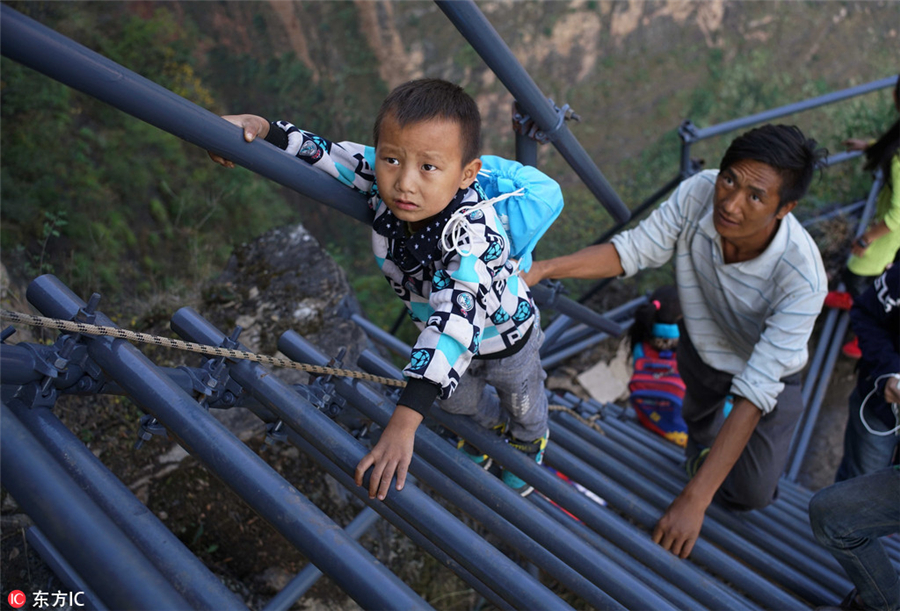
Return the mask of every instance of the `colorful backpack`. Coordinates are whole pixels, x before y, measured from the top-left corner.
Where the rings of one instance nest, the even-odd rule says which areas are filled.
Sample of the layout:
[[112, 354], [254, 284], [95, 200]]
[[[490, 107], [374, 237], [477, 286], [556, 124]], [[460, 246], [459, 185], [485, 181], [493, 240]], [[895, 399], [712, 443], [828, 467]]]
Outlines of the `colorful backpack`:
[[629, 383], [629, 402], [636, 412], [639, 422], [646, 428], [683, 447], [687, 444], [687, 427], [681, 415], [683, 400], [685, 393], [685, 385], [678, 371], [677, 361], [672, 351], [657, 351], [645, 341], [641, 346], [643, 350], [643, 356], [635, 358], [633, 374]]
[[518, 260], [518, 269], [529, 271], [532, 261], [532, 252], [539, 240], [560, 214], [564, 205], [562, 193], [558, 183], [536, 168], [496, 156], [485, 155], [481, 157], [482, 168], [478, 175], [477, 184], [485, 201], [463, 207], [452, 216], [445, 227], [441, 238], [447, 248], [455, 247], [464, 224], [466, 215], [483, 206], [492, 206], [510, 240], [510, 258]]

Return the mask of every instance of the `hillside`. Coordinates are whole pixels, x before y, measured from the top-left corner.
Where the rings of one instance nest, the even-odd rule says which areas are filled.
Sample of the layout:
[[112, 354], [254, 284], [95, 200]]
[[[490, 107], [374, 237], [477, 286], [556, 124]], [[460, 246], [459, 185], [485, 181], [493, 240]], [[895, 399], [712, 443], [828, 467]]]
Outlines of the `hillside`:
[[[4, 59], [2, 65], [2, 257], [10, 272], [22, 279], [52, 269], [85, 293], [100, 289], [107, 297], [142, 303], [148, 296], [189, 290], [218, 270], [232, 248], [274, 226], [300, 219], [350, 272], [353, 285], [373, 307], [372, 317], [385, 322], [393, 318], [389, 295], [368, 259], [366, 228], [345, 222], [336, 214], [242, 170], [229, 173], [210, 164], [202, 151]], [[583, 119], [570, 127], [625, 201], [633, 207], [675, 174], [678, 155], [677, 126], [686, 117], [703, 126], [893, 74], [900, 6], [890, 2], [578, 2], [480, 2], [479, 6], [548, 97], [571, 106]], [[290, 120], [335, 139], [370, 140], [370, 124], [381, 99], [395, 84], [421, 75], [460, 81], [476, 98], [485, 118], [486, 152], [513, 156], [513, 138], [509, 125], [510, 95], [433, 2], [275, 2], [8, 2], [16, 9], [215, 112], [251, 112]], [[541, 244], [542, 254], [556, 254], [596, 238], [611, 222], [554, 151], [543, 146], [539, 164], [564, 185], [568, 209]], [[799, 125], [834, 150], [845, 136], [876, 133], [891, 117], [885, 92], [795, 117]], [[818, 206], [857, 197], [868, 180], [852, 163], [817, 186], [809, 201]], [[694, 155], [714, 165], [729, 138], [725, 136], [695, 145]], [[54, 134], [54, 146], [42, 146], [48, 132]]]

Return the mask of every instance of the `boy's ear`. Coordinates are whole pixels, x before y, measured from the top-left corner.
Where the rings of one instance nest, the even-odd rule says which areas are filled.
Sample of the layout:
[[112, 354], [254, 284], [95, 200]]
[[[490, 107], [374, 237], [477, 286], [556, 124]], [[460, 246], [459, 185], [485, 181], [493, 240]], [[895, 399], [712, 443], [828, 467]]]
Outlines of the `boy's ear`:
[[463, 167], [462, 178], [459, 188], [466, 189], [476, 180], [478, 172], [481, 170], [482, 164], [480, 157], [477, 157]]

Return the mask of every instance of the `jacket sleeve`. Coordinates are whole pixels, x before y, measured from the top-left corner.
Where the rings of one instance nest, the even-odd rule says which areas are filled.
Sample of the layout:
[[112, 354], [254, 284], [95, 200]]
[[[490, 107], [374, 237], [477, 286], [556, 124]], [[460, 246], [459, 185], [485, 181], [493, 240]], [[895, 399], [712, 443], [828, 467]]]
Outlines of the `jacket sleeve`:
[[486, 226], [483, 216], [480, 222], [470, 222], [469, 232], [477, 234], [463, 249], [463, 254], [456, 252], [446, 253], [443, 258], [446, 267], [435, 272], [428, 304], [434, 311], [421, 331], [411, 354], [411, 361], [403, 372], [410, 379], [411, 393], [419, 386], [416, 380], [429, 383], [440, 390], [440, 398], [445, 399], [452, 394], [471, 361], [478, 352], [487, 316], [485, 298], [491, 289], [494, 277], [503, 267], [508, 257], [508, 246], [504, 238]]
[[[900, 373], [900, 355], [897, 348], [897, 338], [892, 336], [896, 330], [896, 322], [892, 323], [900, 314], [900, 264], [895, 264], [877, 279], [870, 288], [861, 294], [855, 301], [850, 313], [851, 325], [858, 338], [862, 357], [860, 363], [860, 372], [864, 374], [868, 384], [872, 384], [878, 376], [891, 373]], [[878, 394], [882, 394], [886, 380], [882, 380], [879, 384]]]
[[374, 170], [375, 160], [375, 151], [373, 147], [347, 141], [335, 143], [313, 133], [300, 129], [285, 121], [271, 122], [266, 140], [305, 162], [335, 178], [345, 185], [369, 197], [377, 193]]

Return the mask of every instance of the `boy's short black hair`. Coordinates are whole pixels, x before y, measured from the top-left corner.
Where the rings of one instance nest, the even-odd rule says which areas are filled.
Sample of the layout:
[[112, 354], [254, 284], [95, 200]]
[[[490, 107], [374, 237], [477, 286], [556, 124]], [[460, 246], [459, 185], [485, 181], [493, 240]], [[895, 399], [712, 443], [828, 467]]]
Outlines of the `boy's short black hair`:
[[787, 203], [799, 200], [809, 188], [815, 171], [828, 151], [819, 147], [815, 140], [806, 138], [799, 128], [795, 126], [767, 124], [749, 131], [738, 137], [731, 143], [724, 156], [720, 165], [720, 170], [725, 170], [740, 161], [752, 160], [767, 164], [776, 170], [781, 177], [782, 183], [779, 192], [779, 209]]
[[462, 161], [464, 165], [477, 158], [481, 149], [481, 117], [476, 103], [460, 86], [440, 79], [424, 78], [407, 82], [395, 88], [383, 102], [376, 118], [373, 133], [375, 146], [377, 147], [381, 124], [389, 114], [402, 126], [433, 119], [446, 119], [457, 123], [460, 127], [462, 143]]

